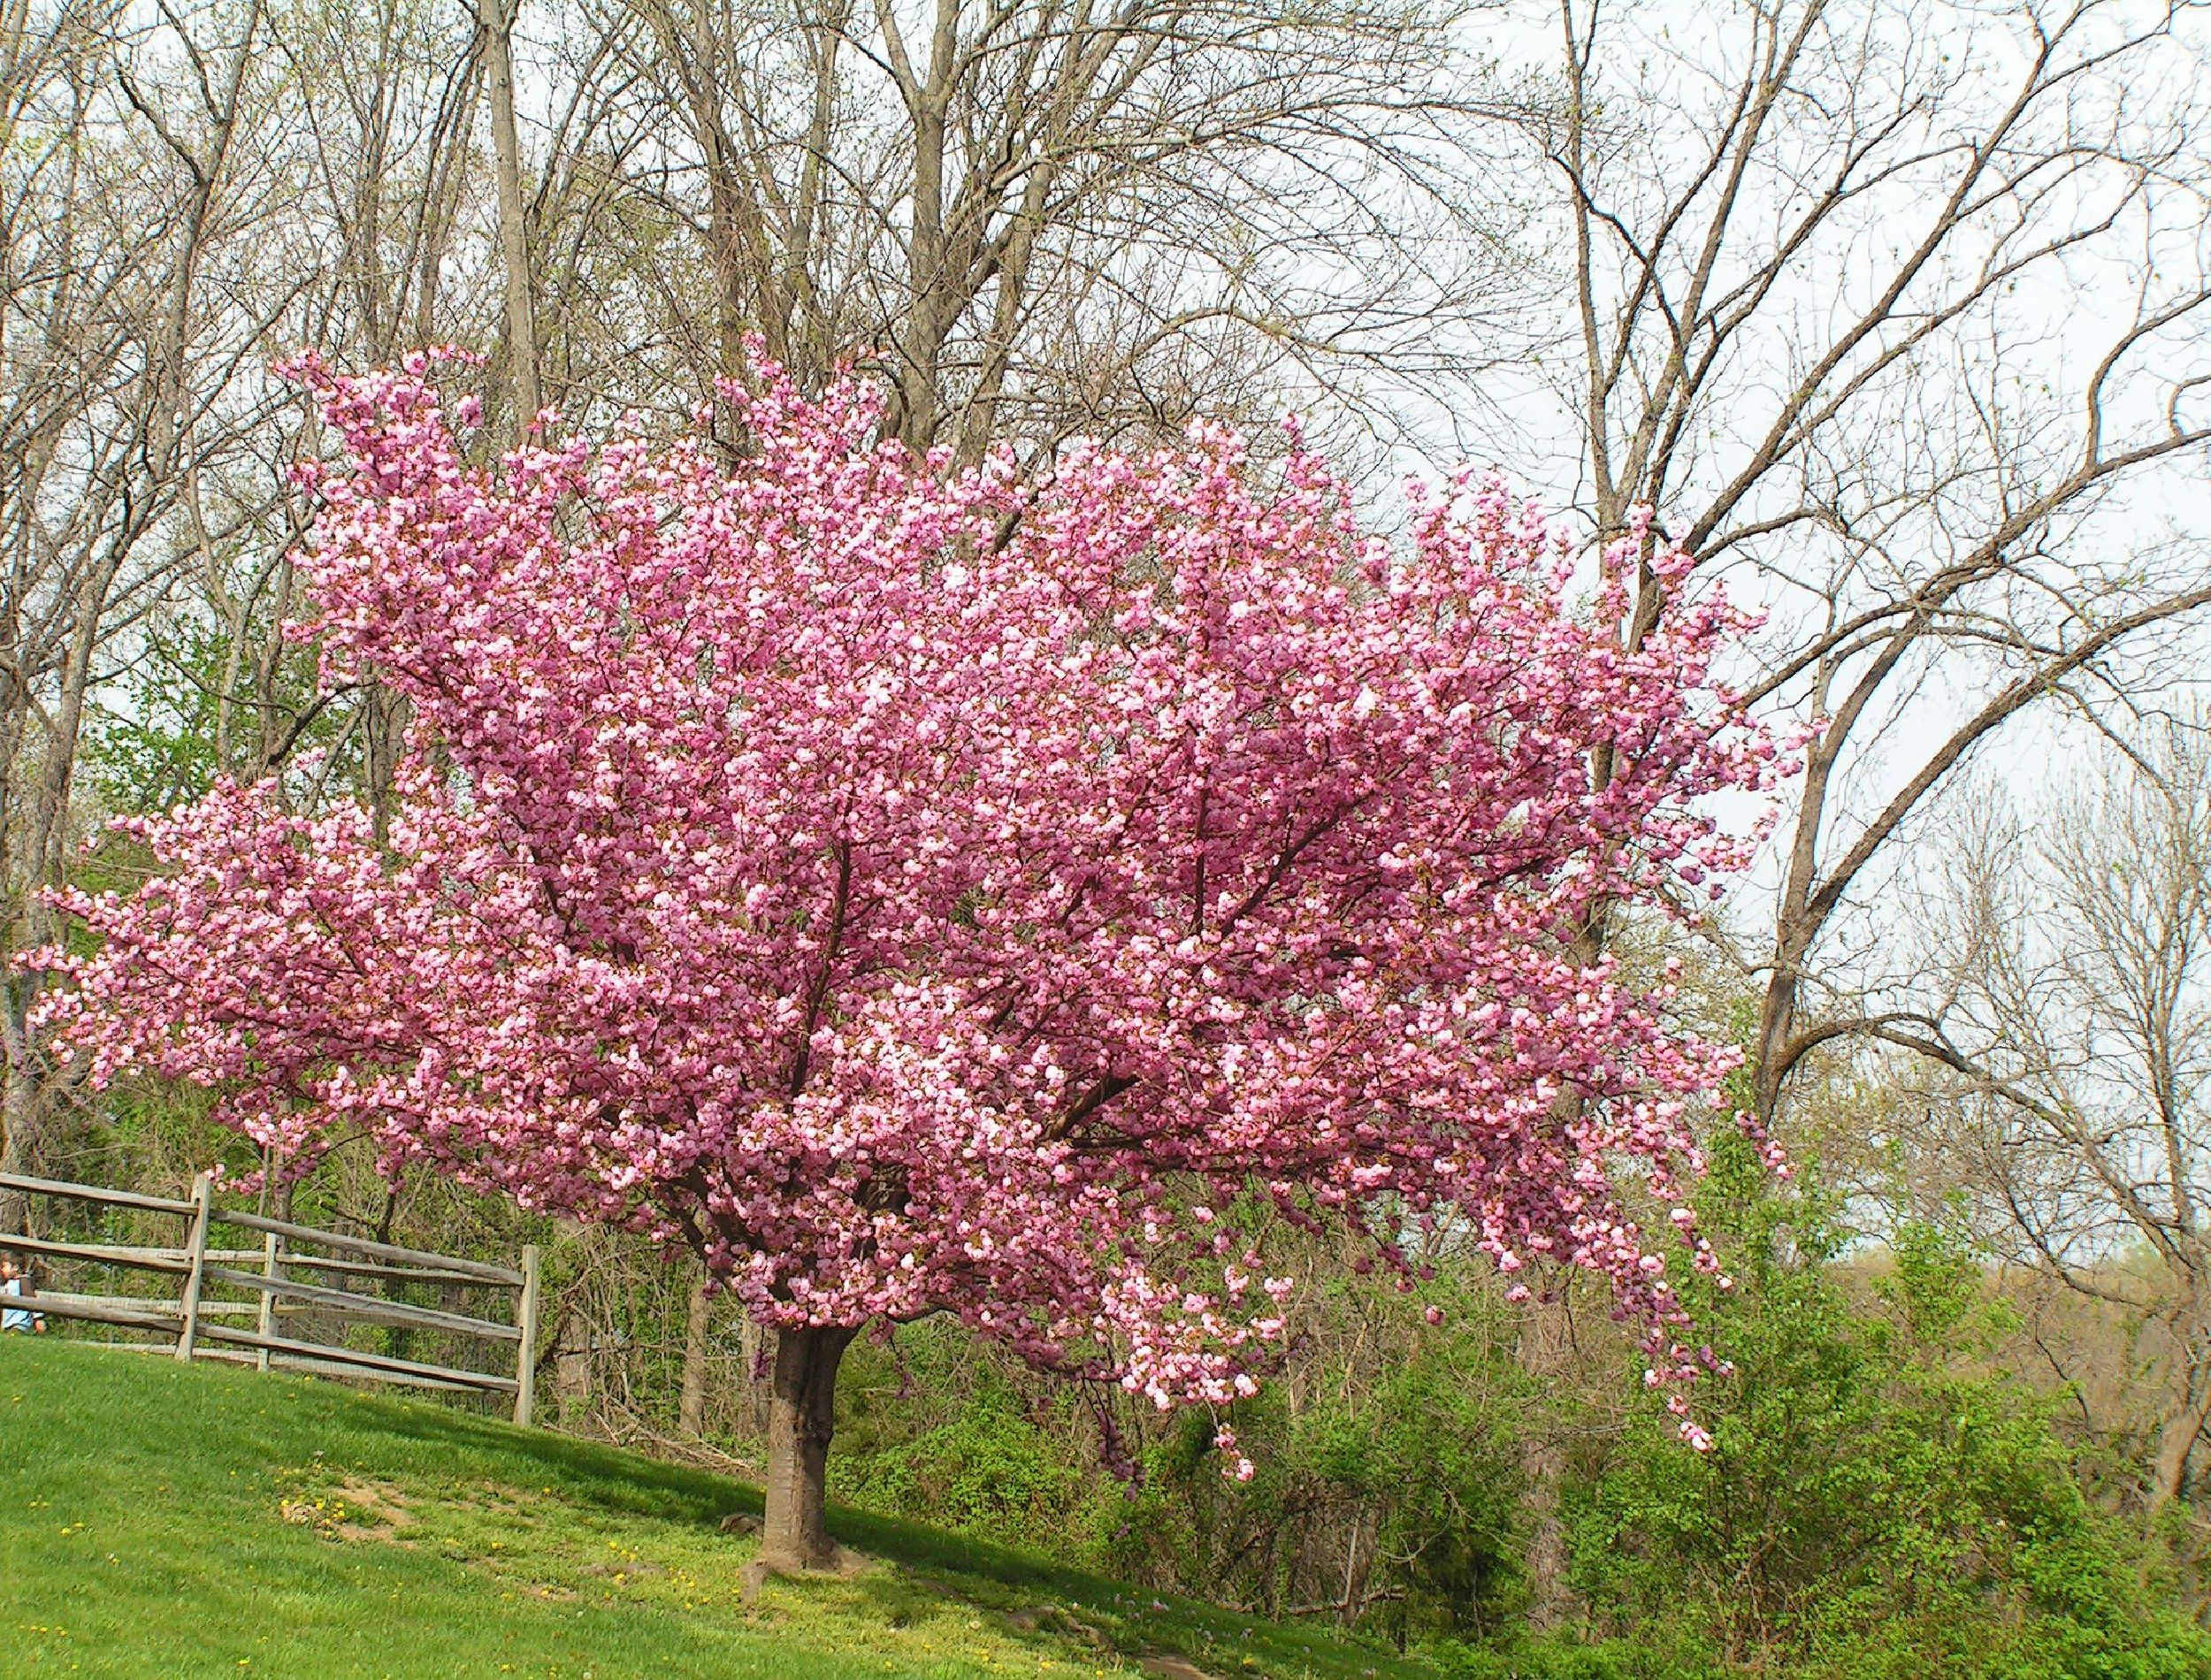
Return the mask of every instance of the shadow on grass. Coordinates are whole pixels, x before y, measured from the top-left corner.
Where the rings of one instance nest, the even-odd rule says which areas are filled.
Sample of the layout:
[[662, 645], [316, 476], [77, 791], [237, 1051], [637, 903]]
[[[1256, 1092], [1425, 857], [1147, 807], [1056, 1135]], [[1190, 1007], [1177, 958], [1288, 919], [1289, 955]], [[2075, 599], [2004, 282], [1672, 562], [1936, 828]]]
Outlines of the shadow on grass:
[[[11, 1361], [38, 1415], [39, 1455], [84, 1464], [88, 1478], [139, 1486], [148, 1480], [195, 1479], [210, 1522], [218, 1507], [259, 1509], [271, 1473], [315, 1463], [446, 1486], [464, 1501], [472, 1489], [505, 1487], [557, 1499], [576, 1516], [631, 1518], [682, 1526], [715, 1545], [720, 1523], [732, 1513], [761, 1514], [761, 1491], [731, 1478], [424, 1401], [356, 1390], [317, 1378], [178, 1363], [79, 1345], [49, 1343]], [[1326, 1680], [1431, 1676], [1434, 1671], [1361, 1642], [1164, 1595], [1061, 1565], [1010, 1546], [837, 1506], [830, 1524], [840, 1542], [891, 1568], [868, 1571], [849, 1585], [855, 1609], [889, 1627], [958, 1615], [1027, 1651], [1092, 1651], [1101, 1659], [1174, 1652], [1213, 1674], [1261, 1672]]]
[[[1150, 1591], [1058, 1563], [1015, 1547], [832, 1504], [830, 1525], [841, 1544], [896, 1568], [897, 1572], [870, 1571], [855, 1583], [891, 1627], [959, 1601], [997, 1616], [1009, 1634], [1040, 1648], [1069, 1638], [1126, 1656], [1163, 1652], [1236, 1670], [1248, 1655], [1266, 1669], [1353, 1679], [1432, 1674], [1381, 1647]], [[571, 1498], [586, 1498], [605, 1509], [713, 1527], [731, 1513], [762, 1514], [760, 1490], [724, 1476], [639, 1457], [617, 1449], [374, 1394], [357, 1398], [397, 1435], [429, 1435], [477, 1462], [506, 1456], [525, 1480], [524, 1463], [555, 1472]]]

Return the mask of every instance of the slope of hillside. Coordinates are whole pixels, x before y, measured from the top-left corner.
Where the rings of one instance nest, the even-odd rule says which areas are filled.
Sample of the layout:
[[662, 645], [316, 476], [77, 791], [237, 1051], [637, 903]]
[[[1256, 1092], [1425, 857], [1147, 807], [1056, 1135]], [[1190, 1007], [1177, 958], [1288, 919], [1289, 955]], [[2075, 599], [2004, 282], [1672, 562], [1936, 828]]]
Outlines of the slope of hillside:
[[761, 1680], [860, 1680], [861, 1676], [1267, 1676], [1334, 1680], [1410, 1680], [1427, 1672], [1371, 1648], [1144, 1592], [912, 1525], [839, 1512], [838, 1534], [872, 1562], [851, 1580], [770, 1584], [752, 1605], [740, 1601], [738, 1575], [754, 1543], [720, 1529], [723, 1516], [760, 1508], [756, 1491], [723, 1478], [414, 1401], [357, 1393], [329, 1384], [11, 1335], [0, 1340], [0, 1672], [9, 1676], [449, 1677], [759, 1676]]

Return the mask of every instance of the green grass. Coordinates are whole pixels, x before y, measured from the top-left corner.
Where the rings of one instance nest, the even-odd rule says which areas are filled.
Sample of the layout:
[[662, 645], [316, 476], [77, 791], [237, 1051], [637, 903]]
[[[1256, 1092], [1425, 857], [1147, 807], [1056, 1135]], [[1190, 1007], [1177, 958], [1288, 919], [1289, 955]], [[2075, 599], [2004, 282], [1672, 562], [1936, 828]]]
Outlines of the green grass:
[[864, 1676], [1136, 1676], [1175, 1654], [1205, 1675], [1402, 1680], [1431, 1673], [1363, 1646], [1153, 1594], [919, 1526], [839, 1509], [832, 1521], [840, 1539], [875, 1562], [851, 1581], [771, 1582], [750, 1607], [738, 1600], [738, 1573], [754, 1543], [718, 1531], [725, 1514], [759, 1510], [758, 1492], [734, 1481], [417, 1401], [361, 1394], [336, 1385], [12, 1335], [0, 1340], [0, 1676], [544, 1676], [586, 1680], [647, 1676], [860, 1680]]

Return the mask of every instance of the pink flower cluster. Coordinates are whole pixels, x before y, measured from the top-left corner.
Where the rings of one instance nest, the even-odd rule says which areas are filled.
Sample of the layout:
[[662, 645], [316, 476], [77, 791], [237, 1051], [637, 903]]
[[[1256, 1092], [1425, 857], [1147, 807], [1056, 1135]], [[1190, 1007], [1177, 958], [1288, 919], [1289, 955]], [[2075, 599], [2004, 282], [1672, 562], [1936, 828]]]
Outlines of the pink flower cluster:
[[[555, 441], [472, 466], [441, 401], [433, 357], [358, 380], [301, 364], [348, 448], [303, 558], [330, 683], [371, 672], [411, 701], [414, 719], [386, 844], [362, 810], [289, 816], [265, 787], [227, 786], [164, 818], [128, 823], [164, 867], [136, 895], [65, 897], [99, 937], [50, 1019], [97, 1082], [140, 1068], [214, 1088], [224, 1120], [298, 1165], [344, 1134], [522, 1202], [689, 1245], [763, 1325], [849, 1325], [950, 1310], [1040, 1366], [1121, 1383], [1165, 1406], [1245, 1394], [1294, 1283], [1265, 1274], [1258, 1233], [1268, 1219], [1349, 1225], [1390, 1265], [1415, 1231], [1447, 1227], [1515, 1273], [1539, 1255], [1604, 1273], [1669, 1382], [1693, 1368], [1665, 1263], [1622, 1206], [1616, 1172], [1678, 1205], [1731, 1051], [1676, 1033], [1605, 964], [1576, 964], [1561, 939], [1601, 898], [1636, 903], [1740, 867], [1741, 848], [1696, 810], [1700, 795], [1772, 783], [1776, 753], [1708, 674], [1738, 619], [1720, 602], [1684, 608], [1638, 653], [1569, 602], [1564, 544], [1496, 483], [1469, 477], [1422, 500], [1396, 549], [1355, 529], [1343, 487], [1308, 453], [1264, 477], [1225, 431], [1146, 458], [1079, 449], [1037, 486], [997, 459], [970, 475], [870, 442], [876, 411], [852, 386], [807, 401], [771, 368], [759, 396], [729, 389], [750, 439], [734, 467], [705, 442]], [[1675, 1234], [1695, 1263], [1710, 1261], [1685, 1211]]]

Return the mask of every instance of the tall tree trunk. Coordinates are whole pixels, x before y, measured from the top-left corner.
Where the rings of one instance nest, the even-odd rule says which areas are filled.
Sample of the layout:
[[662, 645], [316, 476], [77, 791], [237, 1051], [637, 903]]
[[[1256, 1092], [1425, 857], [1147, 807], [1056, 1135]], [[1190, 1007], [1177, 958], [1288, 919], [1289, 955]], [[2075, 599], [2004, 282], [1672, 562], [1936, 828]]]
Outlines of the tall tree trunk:
[[[61, 921], [40, 895], [66, 881], [71, 797], [87, 705], [106, 613], [125, 550], [120, 538], [80, 581], [76, 621], [40, 767], [31, 782], [21, 869], [25, 889], [14, 930], [20, 943], [13, 972], [7, 976], [0, 1040], [5, 1053], [4, 1093], [0, 1095], [0, 1125], [6, 1128], [0, 1151], [0, 1172], [36, 1176], [43, 1168], [46, 1125], [54, 1113], [48, 1059], [34, 1041], [30, 1021], [48, 975], [20, 962], [21, 948], [41, 949], [58, 940]], [[9, 1193], [0, 1206], [0, 1229], [28, 1233], [28, 1204], [19, 1193]], [[165, 423], [150, 430], [166, 436]]]
[[485, 70], [492, 116], [498, 221], [511, 386], [516, 409], [515, 423], [519, 434], [542, 407], [515, 108], [511, 44], [520, 0], [479, 0], [478, 17], [485, 32]]
[[771, 1380], [764, 1523], [760, 1561], [769, 1571], [793, 1572], [834, 1569], [838, 1550], [827, 1528], [825, 1470], [834, 1429], [834, 1386], [842, 1355], [855, 1333], [839, 1326], [777, 1332]]
[[679, 1405], [679, 1426], [684, 1433], [695, 1439], [705, 1433], [705, 1408], [711, 1303], [703, 1277], [692, 1291], [689, 1298]]
[[2173, 1325], [2175, 1342], [2165, 1416], [2159, 1427], [2149, 1493], [2149, 1508], [2154, 1515], [2186, 1493], [2188, 1462], [2211, 1422], [2211, 1363], [2205, 1356], [2206, 1335], [2186, 1320]]
[[[25, 1019], [30, 998], [29, 981], [19, 981], [11, 984], [4, 1004], [6, 1053], [0, 1078], [0, 1172], [34, 1176], [45, 1164], [39, 1157], [42, 1116], [49, 1099], [28, 1050], [30, 1035]], [[0, 1189], [0, 1234], [31, 1234], [28, 1198], [22, 1191]]]

